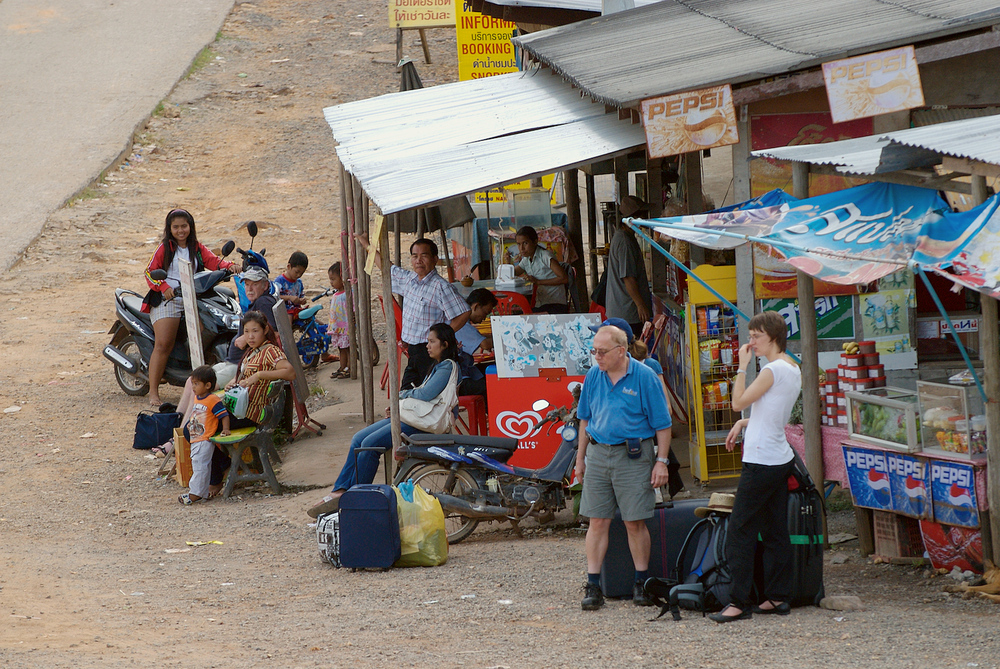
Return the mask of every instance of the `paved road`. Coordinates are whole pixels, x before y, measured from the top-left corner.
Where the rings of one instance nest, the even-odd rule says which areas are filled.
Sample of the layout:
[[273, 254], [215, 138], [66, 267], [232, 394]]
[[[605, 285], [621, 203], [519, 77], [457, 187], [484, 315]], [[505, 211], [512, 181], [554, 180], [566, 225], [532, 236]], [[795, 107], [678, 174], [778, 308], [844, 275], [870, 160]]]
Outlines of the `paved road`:
[[182, 77], [200, 50], [212, 41], [233, 5], [231, 0], [0, 0], [0, 273], [8, 269], [42, 229], [48, 215], [96, 177], [128, 146], [133, 132]]

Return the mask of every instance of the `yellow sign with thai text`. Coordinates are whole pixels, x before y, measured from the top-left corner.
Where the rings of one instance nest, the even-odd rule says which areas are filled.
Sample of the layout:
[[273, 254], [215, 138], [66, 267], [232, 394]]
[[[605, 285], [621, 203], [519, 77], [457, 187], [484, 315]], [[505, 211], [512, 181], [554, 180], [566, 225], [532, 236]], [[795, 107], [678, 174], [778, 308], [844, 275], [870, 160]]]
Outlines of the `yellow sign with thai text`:
[[517, 71], [514, 48], [511, 41], [515, 27], [513, 23], [481, 14], [472, 10], [472, 3], [467, 0], [454, 0], [458, 57], [459, 80], [463, 81], [488, 77]]
[[391, 28], [413, 28], [450, 27], [455, 24], [455, 7], [454, 0], [388, 0], [389, 24]]
[[642, 119], [650, 157], [660, 158], [738, 143], [739, 139], [731, 89], [729, 85], [715, 87], [644, 100], [641, 104]]
[[832, 118], [837, 123], [924, 106], [924, 98], [913, 46], [899, 48], [826, 63], [822, 66]]

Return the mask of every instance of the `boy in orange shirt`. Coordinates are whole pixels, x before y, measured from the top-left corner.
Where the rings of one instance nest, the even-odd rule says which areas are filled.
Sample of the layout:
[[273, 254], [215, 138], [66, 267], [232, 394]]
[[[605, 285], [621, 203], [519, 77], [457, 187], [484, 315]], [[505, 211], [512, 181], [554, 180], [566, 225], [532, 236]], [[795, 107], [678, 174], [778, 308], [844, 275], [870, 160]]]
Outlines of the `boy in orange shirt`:
[[212, 461], [217, 448], [210, 440], [216, 433], [221, 422], [221, 435], [230, 435], [230, 417], [221, 399], [213, 393], [216, 383], [216, 374], [212, 366], [204, 365], [193, 371], [191, 375], [192, 387], [195, 397], [191, 411], [191, 415], [184, 429], [185, 436], [190, 442], [192, 473], [189, 483], [189, 492], [179, 496], [178, 501], [185, 505], [210, 498], [210, 482], [212, 467]]

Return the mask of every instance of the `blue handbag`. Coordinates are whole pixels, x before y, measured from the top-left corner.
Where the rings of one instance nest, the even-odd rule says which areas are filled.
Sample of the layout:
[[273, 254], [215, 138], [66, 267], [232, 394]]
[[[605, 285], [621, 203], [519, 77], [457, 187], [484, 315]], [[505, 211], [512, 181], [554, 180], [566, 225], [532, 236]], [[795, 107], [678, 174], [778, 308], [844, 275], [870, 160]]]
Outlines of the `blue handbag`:
[[175, 412], [158, 413], [150, 411], [141, 411], [137, 416], [133, 445], [133, 449], [148, 450], [160, 445], [172, 438], [174, 429], [180, 427], [183, 414]]

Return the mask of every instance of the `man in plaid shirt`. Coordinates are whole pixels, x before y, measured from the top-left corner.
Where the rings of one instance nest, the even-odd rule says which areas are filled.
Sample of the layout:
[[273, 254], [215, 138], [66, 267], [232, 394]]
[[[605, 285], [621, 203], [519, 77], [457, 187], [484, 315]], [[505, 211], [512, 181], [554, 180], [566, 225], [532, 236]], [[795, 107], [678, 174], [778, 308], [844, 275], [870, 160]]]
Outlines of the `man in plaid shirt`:
[[[431, 326], [437, 323], [449, 323], [454, 331], [459, 329], [469, 320], [470, 310], [468, 304], [446, 280], [437, 273], [438, 248], [434, 241], [422, 237], [411, 244], [410, 251], [413, 272], [393, 265], [391, 269], [392, 291], [403, 296], [403, 309], [401, 338], [408, 346], [408, 363], [401, 379], [401, 389], [413, 388], [420, 385], [434, 364], [426, 349], [427, 335]], [[359, 236], [358, 240], [367, 252], [369, 243], [366, 237]], [[377, 254], [377, 262], [381, 267], [381, 257]]]

